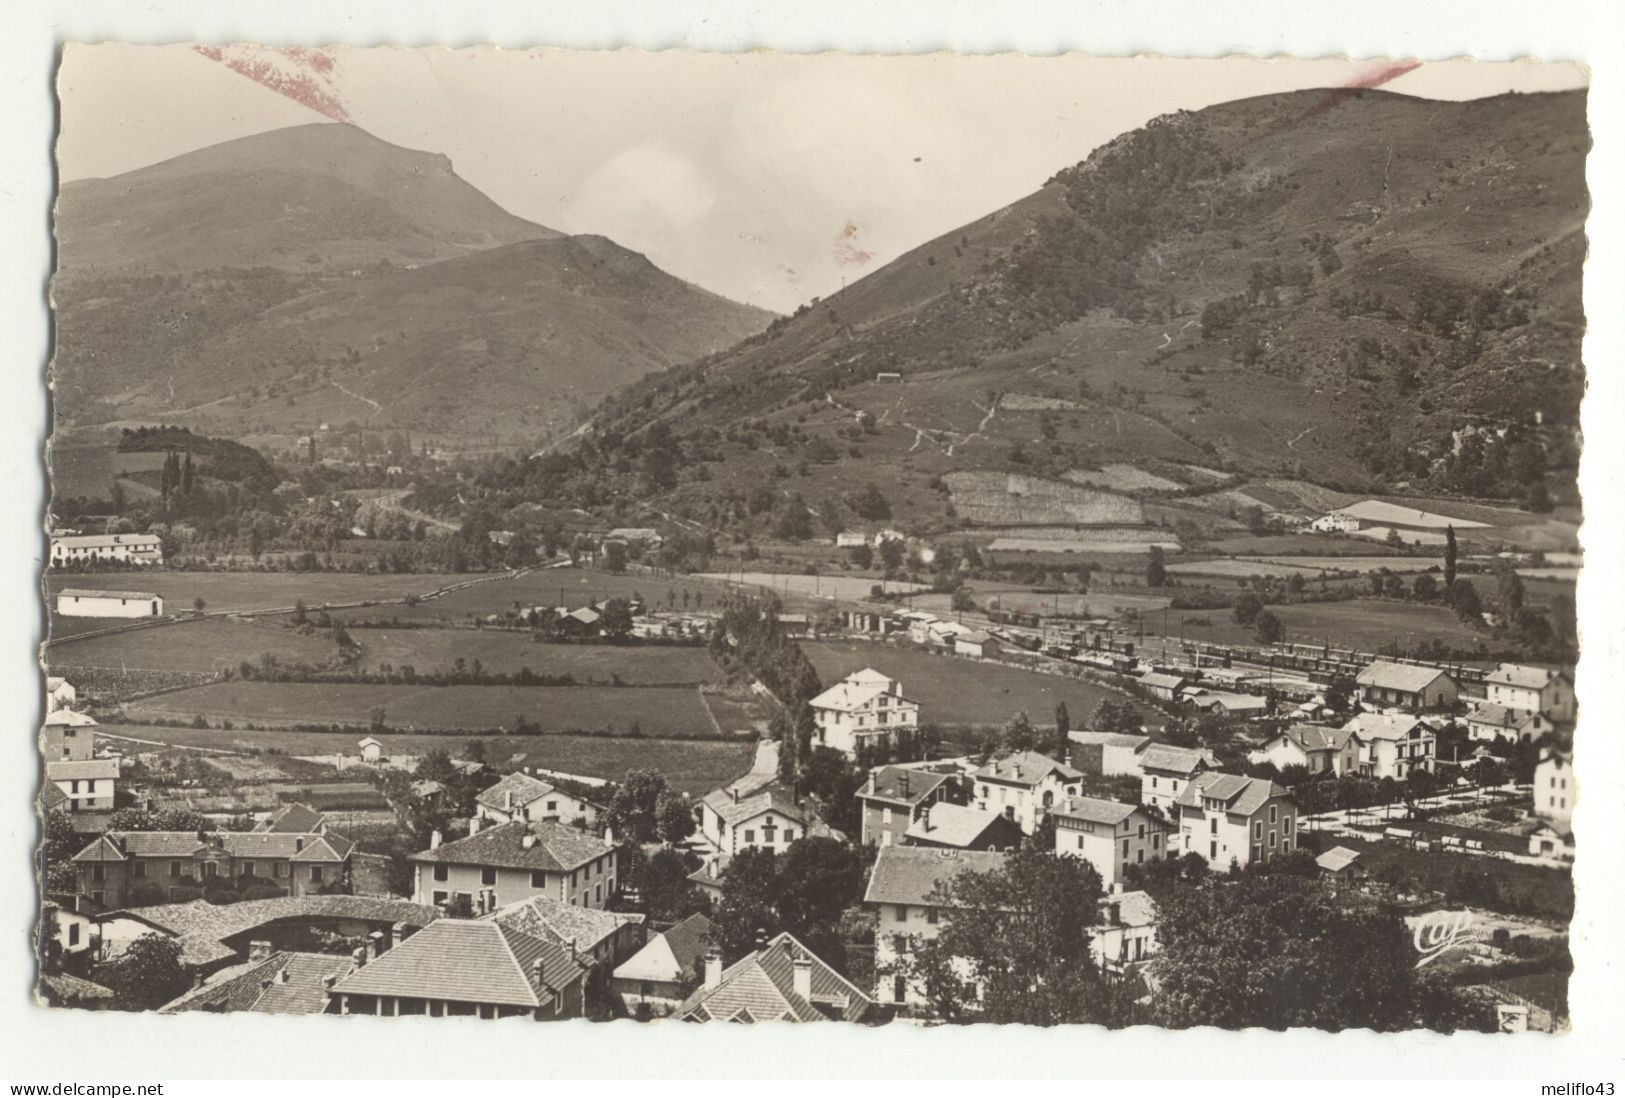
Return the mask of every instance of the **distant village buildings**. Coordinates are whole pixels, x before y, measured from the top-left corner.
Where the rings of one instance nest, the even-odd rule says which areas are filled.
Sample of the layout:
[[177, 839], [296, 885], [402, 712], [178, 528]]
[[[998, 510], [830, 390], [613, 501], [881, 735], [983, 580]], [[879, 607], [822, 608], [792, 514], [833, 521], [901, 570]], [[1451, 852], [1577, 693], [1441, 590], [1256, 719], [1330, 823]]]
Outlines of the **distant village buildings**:
[[900, 683], [871, 668], [864, 668], [817, 695], [809, 703], [813, 713], [815, 742], [854, 758], [860, 746], [880, 747], [890, 745], [899, 730], [913, 731], [919, 725], [920, 703], [904, 697]]
[[50, 563], [52, 568], [60, 568], [108, 563], [117, 563], [144, 566], [157, 566], [163, 563], [162, 541], [158, 536], [150, 534], [115, 534], [105, 535], [52, 536], [50, 546]]

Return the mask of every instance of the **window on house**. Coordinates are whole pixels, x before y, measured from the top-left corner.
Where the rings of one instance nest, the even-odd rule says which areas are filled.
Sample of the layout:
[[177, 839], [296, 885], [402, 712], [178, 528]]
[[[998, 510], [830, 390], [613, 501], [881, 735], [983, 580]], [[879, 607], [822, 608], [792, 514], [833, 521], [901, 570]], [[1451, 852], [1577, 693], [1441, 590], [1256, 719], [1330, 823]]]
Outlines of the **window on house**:
[[1210, 848], [1209, 861], [1211, 862], [1217, 859], [1217, 841], [1210, 841]]
[[70, 948], [78, 945], [80, 940], [80, 924], [74, 923], [69, 925], [68, 930], [68, 945]]
[[319, 883], [323, 881], [323, 867], [319, 865], [312, 865], [310, 868], [309, 880], [314, 883]]
[[1123, 856], [1126, 857], [1130, 854], [1130, 839], [1124, 839], [1122, 845]]
[[132, 875], [138, 879], [144, 879], [147, 875], [146, 870], [147, 868], [144, 862], [138, 860], [134, 862], [132, 869]]
[[1083, 849], [1084, 845], [1084, 836], [1080, 833], [1076, 838], [1076, 845], [1078, 849]]
[[787, 844], [794, 841], [795, 837], [795, 829], [786, 827], [784, 830], [784, 840]]
[[1253, 831], [1255, 840], [1261, 840], [1262, 836], [1262, 821], [1254, 821], [1254, 826]]
[[908, 914], [908, 906], [899, 904], [896, 908], [895, 918], [897, 922], [906, 922]]
[[558, 807], [558, 803], [557, 800], [550, 800], [546, 802], [546, 809], [551, 812], [556, 811]]
[[446, 904], [448, 900], [448, 892], [441, 890], [436, 890], [432, 892], [432, 903], [436, 906], [442, 906]]
[[927, 919], [929, 924], [936, 925], [939, 919], [939, 912], [937, 908], [933, 907], [927, 907]]
[[481, 872], [481, 884], [485, 886], [490, 886], [496, 884], [497, 870], [493, 867], [482, 867]]
[[277, 878], [285, 878], [288, 874], [289, 866], [285, 863], [275, 863], [273, 876]]
[[530, 878], [530, 883], [532, 888], [540, 889], [545, 888], [545, 872], [538, 870], [532, 870]]
[[449, 878], [449, 866], [445, 864], [435, 864], [433, 867], [433, 880], [437, 882], [446, 882]]
[[1285, 815], [1282, 820], [1282, 828], [1283, 836], [1291, 836], [1293, 825], [1293, 817], [1289, 815]]
[[1277, 805], [1271, 805], [1269, 809], [1269, 821], [1273, 826], [1277, 821]]
[[1153, 851], [1157, 850], [1159, 848], [1160, 838], [1160, 833], [1153, 833], [1151, 839], [1151, 844]]
[[594, 901], [597, 902], [601, 902], [603, 897], [603, 885], [601, 881], [599, 884], [595, 886]]
[[1217, 830], [1217, 817], [1209, 817], [1210, 827], [1210, 834], [1216, 834]]
[[242, 876], [251, 877], [255, 876], [255, 865], [253, 861], [245, 861], [242, 866]]
[[105, 873], [105, 866], [98, 864], [93, 866], [92, 875], [93, 881], [100, 883], [104, 881]]
[[1274, 849], [1276, 845], [1277, 835], [1273, 828], [1269, 833], [1268, 844], [1271, 849]]
[[745, 841], [748, 845], [754, 843], [755, 839], [755, 833], [753, 829], [747, 829], [745, 832]]

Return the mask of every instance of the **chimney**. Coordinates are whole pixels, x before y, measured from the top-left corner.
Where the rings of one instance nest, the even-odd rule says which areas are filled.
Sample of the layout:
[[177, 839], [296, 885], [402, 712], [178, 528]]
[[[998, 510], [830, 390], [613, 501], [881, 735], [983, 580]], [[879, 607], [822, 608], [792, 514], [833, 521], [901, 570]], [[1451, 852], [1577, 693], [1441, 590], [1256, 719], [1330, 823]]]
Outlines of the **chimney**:
[[430, 840], [430, 850], [439, 848], [443, 840], [442, 834], [440, 830], [435, 830], [431, 833]]
[[303, 837], [295, 837], [295, 852], [299, 853], [303, 851], [304, 841]]
[[353, 964], [357, 968], [364, 967], [368, 960], [367, 953], [367, 949], [363, 947], [357, 947], [352, 952], [351, 956]]
[[573, 936], [566, 939], [564, 944], [570, 959], [574, 961], [578, 959], [577, 939]]
[[407, 924], [403, 922], [398, 922], [393, 924], [390, 931], [389, 944], [387, 948], [391, 948], [403, 942], [410, 935], [410, 930]]
[[483, 818], [477, 813], [469, 819], [468, 835], [472, 837], [480, 832], [483, 824]]
[[194, 989], [200, 988], [204, 985], [205, 979], [203, 972], [194, 972], [192, 979], [192, 985]]
[[285, 965], [277, 973], [276, 981], [281, 984], [287, 984], [290, 980], [289, 969]]
[[337, 974], [327, 974], [321, 977], [322, 987], [326, 990], [331, 990], [337, 982]]
[[511, 789], [504, 792], [504, 808], [511, 811], [513, 807], [513, 793]]
[[765, 928], [758, 928], [755, 937], [755, 945], [757, 952], [762, 950], [767, 946], [768, 936]]
[[250, 963], [258, 963], [267, 960], [272, 952], [271, 942], [264, 940], [254, 940], [249, 943], [248, 959]]
[[910, 787], [911, 783], [910, 774], [907, 770], [903, 770], [899, 778], [899, 784], [901, 793], [906, 799], [910, 794]]
[[812, 990], [811, 978], [812, 974], [812, 963], [805, 954], [796, 957], [793, 963], [793, 991], [804, 1000], [811, 1002]]
[[733, 802], [737, 803], [740, 799], [739, 789], [735, 786], [729, 789]]
[[366, 951], [369, 962], [376, 959], [381, 954], [387, 951], [388, 947], [384, 942], [384, 935], [382, 931], [374, 930], [367, 937]]
[[528, 850], [534, 848], [536, 841], [536, 836], [532, 833], [528, 832], [521, 837], [521, 844], [523, 849]]
[[708, 990], [716, 988], [720, 985], [723, 967], [720, 954], [713, 950], [705, 956], [703, 987]]
[[1112, 902], [1108, 904], [1108, 925], [1115, 926], [1122, 926], [1121, 915], [1121, 904], [1118, 902]]

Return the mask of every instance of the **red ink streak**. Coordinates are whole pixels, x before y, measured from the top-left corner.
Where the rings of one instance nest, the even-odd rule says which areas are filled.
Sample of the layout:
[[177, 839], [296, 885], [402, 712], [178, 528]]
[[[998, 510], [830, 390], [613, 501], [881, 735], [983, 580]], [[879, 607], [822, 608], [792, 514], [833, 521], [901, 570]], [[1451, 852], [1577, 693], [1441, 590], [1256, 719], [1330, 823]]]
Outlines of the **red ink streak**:
[[1417, 61], [1392, 62], [1355, 77], [1340, 87], [1329, 91], [1315, 104], [1294, 117], [1271, 127], [1262, 134], [1250, 140], [1247, 144], [1285, 129], [1298, 125], [1357, 97], [1363, 91], [1376, 88], [1419, 68], [1423, 62]]
[[335, 121], [344, 122], [352, 121], [346, 108], [332, 92], [321, 86], [318, 77], [331, 75], [334, 65], [331, 57], [319, 51], [297, 48], [291, 48], [269, 51], [303, 72], [291, 72], [269, 59], [229, 56], [219, 47], [200, 45], [194, 48], [198, 53], [271, 90]]

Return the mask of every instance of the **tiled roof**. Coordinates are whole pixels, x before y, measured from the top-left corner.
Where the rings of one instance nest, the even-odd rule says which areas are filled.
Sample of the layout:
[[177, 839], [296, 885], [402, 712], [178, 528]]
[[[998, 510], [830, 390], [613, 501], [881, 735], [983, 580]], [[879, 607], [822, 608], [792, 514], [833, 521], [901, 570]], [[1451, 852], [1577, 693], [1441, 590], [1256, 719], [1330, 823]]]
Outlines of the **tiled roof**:
[[662, 933], [654, 936], [639, 950], [614, 970], [613, 976], [620, 979], [660, 982], [677, 982], [688, 976], [703, 974], [705, 956], [711, 945], [712, 923], [705, 915], [696, 913]]
[[118, 759], [91, 759], [78, 761], [59, 760], [46, 763], [46, 776], [51, 781], [62, 781], [94, 779], [117, 779], [121, 773]]
[[115, 992], [100, 984], [64, 973], [45, 973], [40, 976], [40, 987], [42, 995], [50, 1002], [67, 1005], [78, 1003], [109, 1000], [115, 997]]
[[1345, 746], [1353, 733], [1346, 729], [1332, 729], [1321, 726], [1301, 723], [1294, 723], [1282, 731], [1281, 735], [1307, 752], [1328, 750], [1339, 751]]
[[1102, 897], [1100, 902], [1103, 925], [1109, 916], [1108, 909], [1113, 904], [1118, 905], [1118, 917], [1120, 925], [1131, 927], [1155, 926], [1158, 918], [1158, 910], [1155, 902], [1149, 894], [1143, 891], [1134, 891], [1112, 894]]
[[1360, 853], [1344, 846], [1338, 846], [1330, 849], [1321, 854], [1316, 858], [1316, 862], [1319, 867], [1331, 872], [1339, 871], [1356, 861], [1360, 857]]
[[540, 896], [536, 896], [497, 909], [481, 918], [565, 945], [574, 940], [578, 952], [588, 953], [629, 923], [642, 924], [645, 918], [642, 914], [625, 914], [581, 907]]
[[1407, 738], [1411, 730], [1418, 725], [1427, 726], [1419, 718], [1408, 714], [1385, 714], [1363, 713], [1351, 718], [1340, 730], [1355, 735], [1364, 740], [1395, 740]]
[[1268, 699], [1255, 695], [1221, 692], [1204, 692], [1199, 701], [1199, 705], [1205, 708], [1216, 704], [1221, 705], [1228, 711], [1249, 710], [1265, 710], [1268, 706]]
[[771, 809], [792, 821], [808, 826], [816, 818], [809, 805], [797, 805], [793, 791], [774, 785], [747, 796], [743, 795], [736, 799], [727, 790], [714, 790], [703, 799], [703, 803], [712, 810], [730, 827]]
[[937, 802], [929, 807], [922, 818], [913, 822], [905, 834], [905, 840], [962, 848], [970, 846], [1001, 818], [997, 812], [944, 802]]
[[862, 708], [877, 698], [888, 693], [889, 685], [877, 683], [855, 683], [847, 679], [830, 687], [810, 700], [809, 704], [812, 708], [851, 711]]
[[1139, 677], [1138, 681], [1141, 685], [1152, 688], [1177, 689], [1182, 686], [1188, 681], [1184, 676], [1172, 674], [1148, 673]]
[[49, 811], [67, 803], [69, 799], [55, 783], [48, 782], [44, 784], [41, 796], [45, 810]]
[[58, 592], [58, 597], [119, 599], [126, 600], [153, 600], [160, 597], [154, 593], [123, 590], [64, 589]]
[[1063, 781], [1082, 778], [1081, 772], [1037, 752], [1028, 751], [1015, 753], [995, 760], [977, 770], [975, 778], [1031, 786], [1036, 786], [1052, 773], [1057, 774]]
[[476, 803], [503, 811], [520, 809], [554, 791], [556, 787], [522, 772], [516, 771], [506, 775], [495, 784], [478, 795]]
[[1064, 799], [1054, 810], [1056, 815], [1114, 827], [1130, 816], [1138, 809], [1137, 805], [1090, 797]]
[[[716, 988], [699, 988], [676, 1012], [676, 1017], [692, 1021], [769, 1021], [816, 1022], [828, 1020], [859, 1021], [872, 1009], [872, 1001], [789, 934], [783, 932], [764, 947], [725, 969]], [[811, 963], [810, 1000], [794, 992], [794, 960], [805, 957]]]
[[1504, 663], [1488, 674], [1485, 680], [1487, 684], [1539, 690], [1543, 689], [1556, 679], [1567, 677], [1560, 670]]
[[1121, 733], [1092, 731], [1073, 731], [1068, 733], [1069, 741], [1086, 746], [1097, 746], [1127, 748], [1138, 750], [1142, 747], [1150, 744], [1150, 738], [1142, 734]]
[[98, 723], [87, 714], [65, 709], [60, 709], [47, 714], [44, 722], [47, 726], [56, 725], [75, 727], [94, 727]]
[[909, 805], [917, 805], [933, 793], [949, 779], [949, 775], [896, 766], [885, 766], [871, 773], [873, 788], [861, 790], [860, 796], [867, 799], [881, 799]]
[[569, 872], [614, 850], [614, 846], [592, 834], [566, 825], [549, 822], [533, 823], [517, 821], [484, 828], [479, 833], [410, 855], [410, 860], [418, 862], [470, 865], [562, 872]]
[[1421, 692], [1445, 672], [1433, 667], [1377, 661], [1363, 669], [1357, 675], [1356, 684], [1411, 693]]
[[160, 1013], [173, 1014], [193, 1011], [226, 1012], [248, 1011], [262, 1013], [296, 1015], [325, 1013], [328, 1005], [324, 977], [342, 977], [354, 968], [354, 960], [344, 955], [286, 952], [274, 954], [267, 959], [222, 970], [202, 986], [191, 990], [159, 1009]]
[[1248, 777], [1209, 771], [1196, 776], [1180, 794], [1175, 803], [1184, 807], [1200, 808], [1203, 799], [1216, 799], [1224, 803], [1226, 812], [1250, 815], [1275, 796], [1291, 796], [1290, 791], [1265, 779]]
[[160, 832], [123, 831], [106, 833], [75, 855], [74, 861], [116, 861], [131, 857], [190, 857], [206, 846], [215, 845], [234, 858], [263, 858], [308, 863], [342, 863], [348, 859], [356, 844], [336, 833], [216, 832], [169, 831]]
[[257, 832], [296, 833], [310, 833], [319, 831], [325, 821], [325, 815], [304, 804], [295, 802], [285, 805], [266, 819], [258, 823], [253, 830]]
[[125, 546], [154, 546], [162, 544], [159, 536], [148, 534], [117, 534], [115, 535], [63, 535], [53, 536], [52, 542], [66, 547], [105, 548]]
[[965, 872], [986, 873], [1002, 868], [1006, 857], [1003, 853], [905, 846], [881, 847], [869, 878], [864, 903], [925, 904], [940, 883], [945, 884]]
[[1516, 731], [1527, 725], [1539, 723], [1539, 715], [1531, 711], [1493, 703], [1480, 703], [1469, 708], [1464, 717], [1471, 723], [1504, 728]]
[[713, 928], [711, 920], [703, 914], [696, 913], [667, 930], [661, 935], [665, 940], [679, 966], [685, 971], [699, 972], [703, 967], [703, 958], [710, 944]]
[[1187, 748], [1164, 744], [1151, 744], [1141, 754], [1141, 767], [1145, 770], [1166, 771], [1182, 775], [1190, 775], [1205, 766], [1215, 765], [1210, 753], [1199, 749]]
[[[563, 947], [493, 921], [440, 919], [339, 981], [334, 993], [396, 996], [532, 1008], [549, 1004], [558, 991], [579, 981], [586, 968], [570, 959]], [[537, 980], [535, 964], [541, 961], [541, 980]]]

